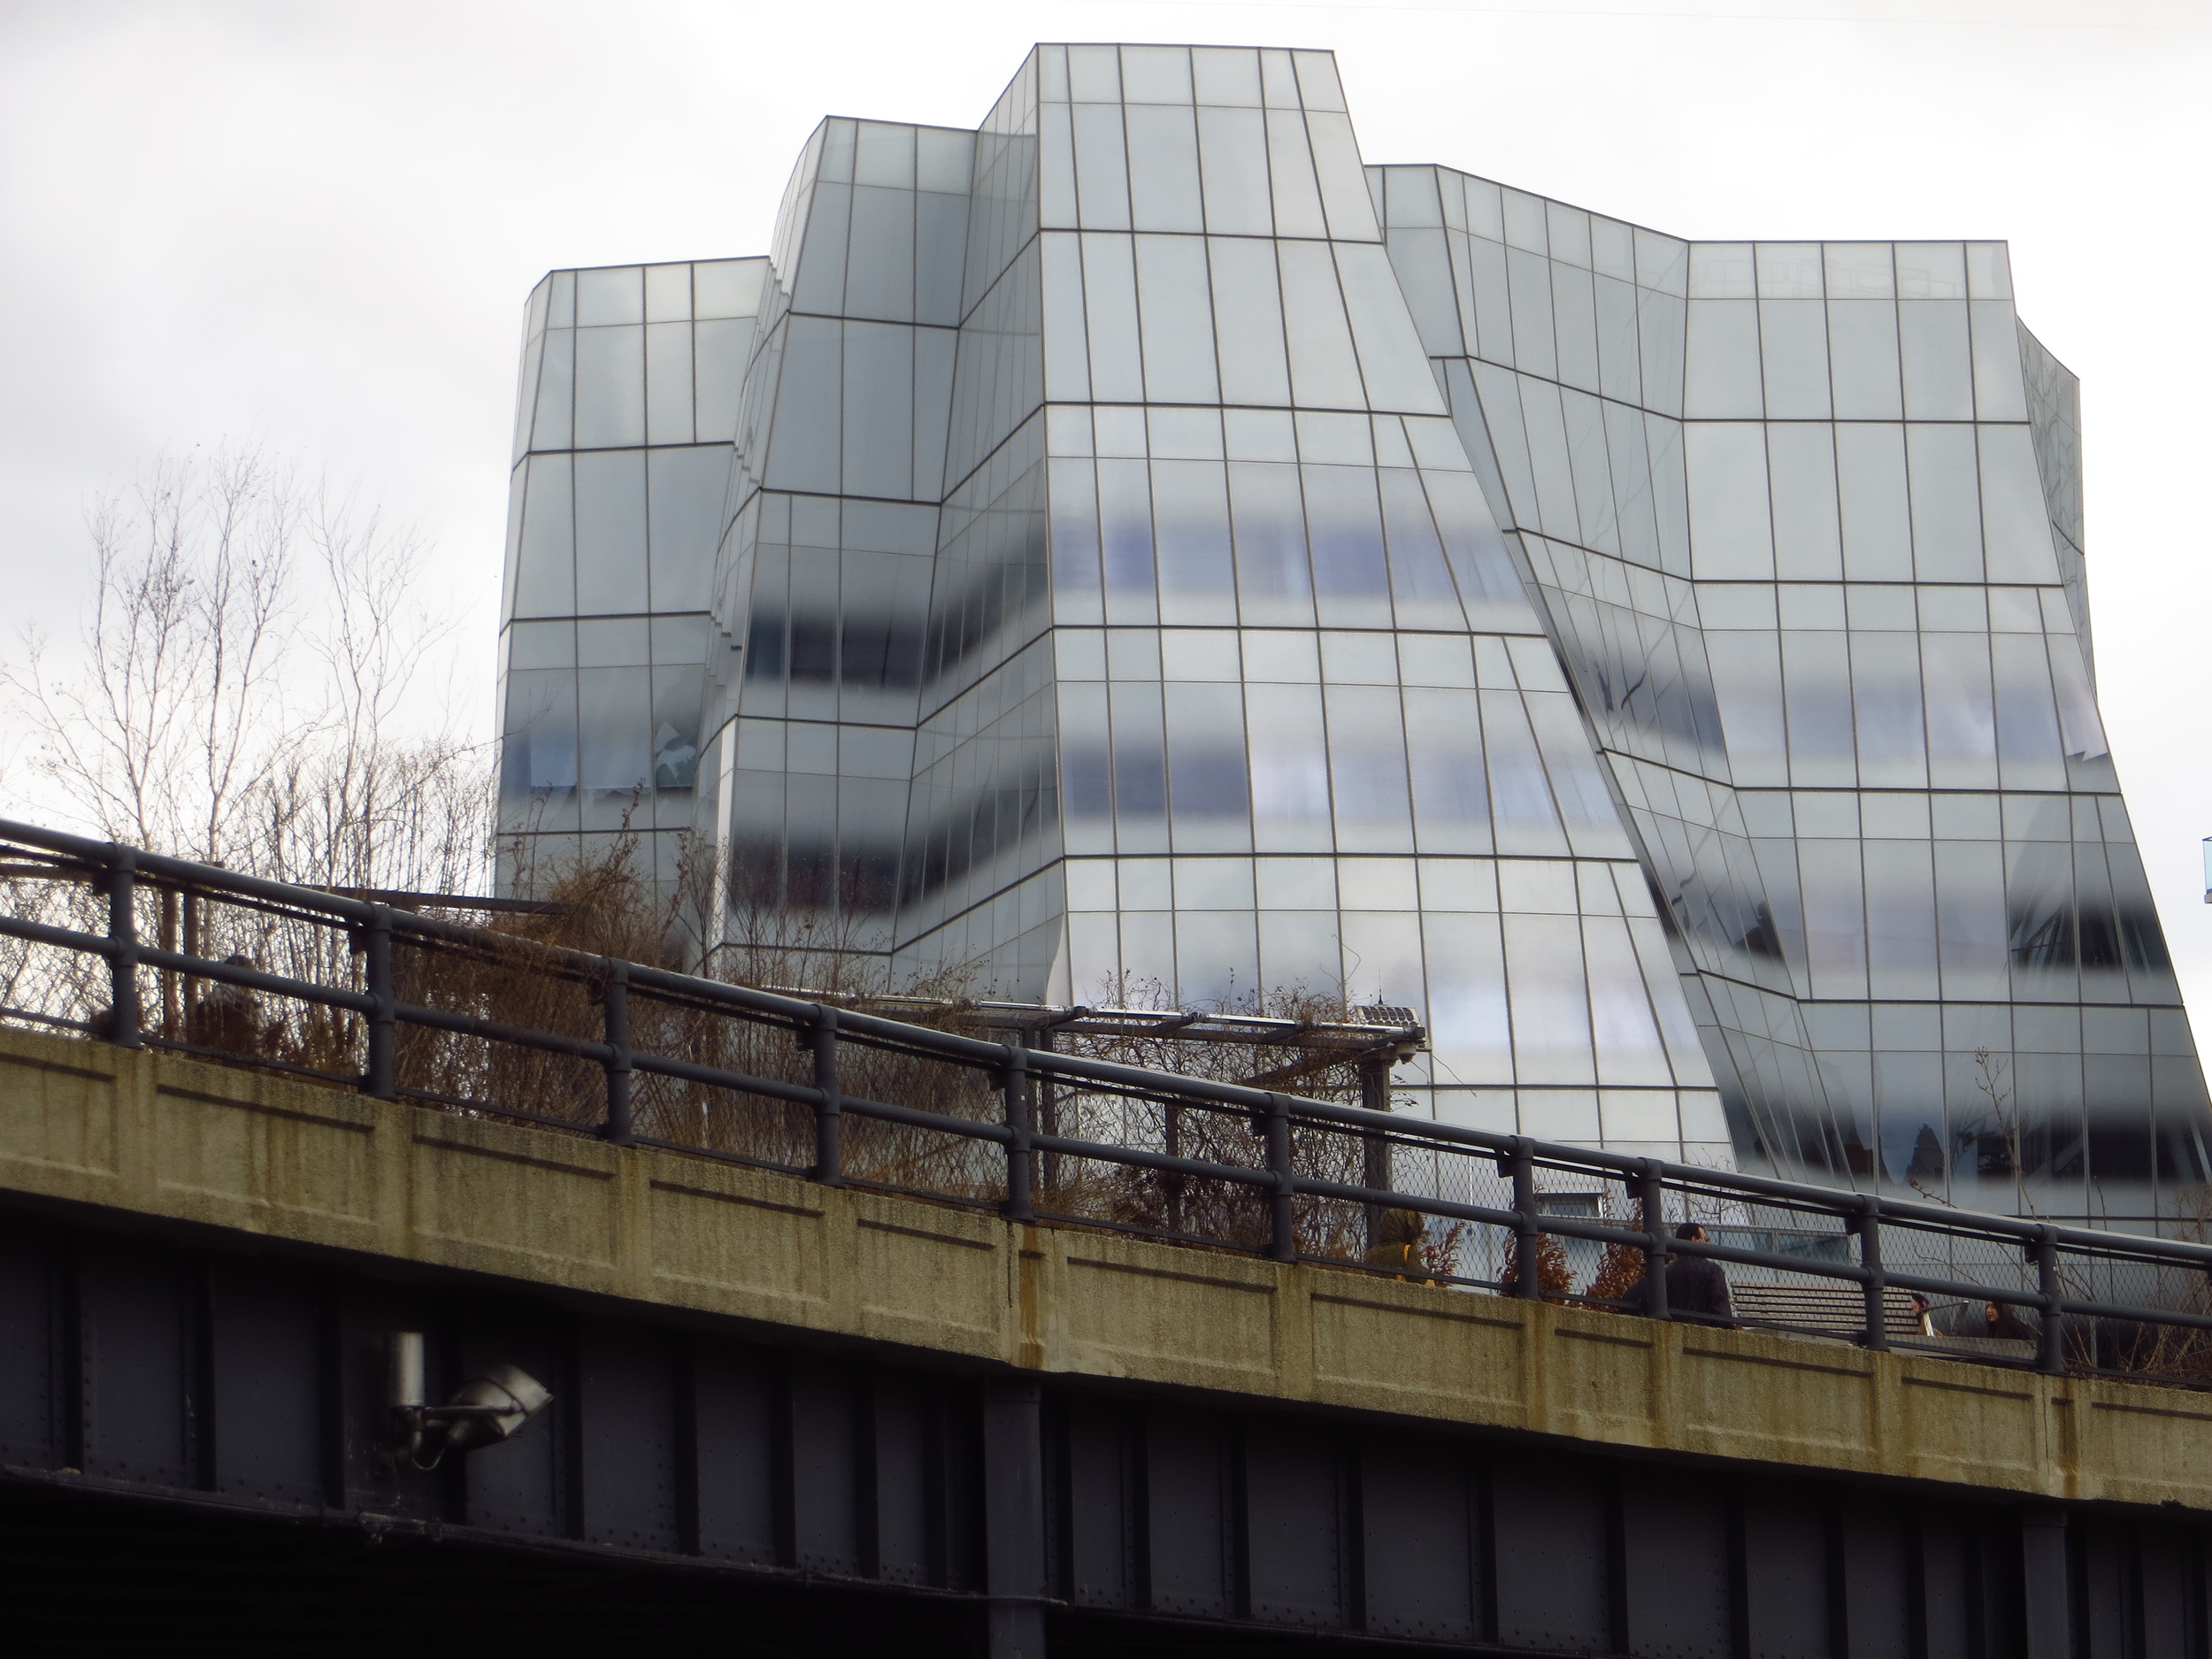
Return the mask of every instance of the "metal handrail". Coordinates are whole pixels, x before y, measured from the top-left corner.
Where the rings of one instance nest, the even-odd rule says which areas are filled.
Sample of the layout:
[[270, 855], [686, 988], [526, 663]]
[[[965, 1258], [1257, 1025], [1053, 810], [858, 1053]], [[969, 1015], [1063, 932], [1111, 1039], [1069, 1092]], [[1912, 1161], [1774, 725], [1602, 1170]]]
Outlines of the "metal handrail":
[[[1005, 1215], [1031, 1220], [1039, 1161], [1053, 1156], [1227, 1184], [1264, 1200], [1267, 1256], [1304, 1260], [1297, 1242], [1296, 1201], [1317, 1199], [1504, 1229], [1513, 1240], [1513, 1271], [1500, 1282], [1434, 1275], [1521, 1297], [1551, 1296], [1534, 1256], [1546, 1235], [1637, 1250], [1645, 1264], [1636, 1310], [1667, 1317], [1664, 1262], [1690, 1256], [1859, 1286], [1866, 1317], [1853, 1334], [1869, 1348], [1888, 1348], [1884, 1293], [1890, 1288], [2036, 1310], [2039, 1370], [2067, 1371], [2069, 1317], [2212, 1331], [2212, 1316], [2073, 1294], [2060, 1279], [2059, 1253], [2212, 1278], [2212, 1246], [2054, 1224], [1508, 1135], [913, 1025], [846, 1004], [718, 981], [485, 930], [377, 902], [0, 819], [0, 855], [66, 860], [107, 894], [110, 923], [104, 935], [0, 914], [0, 934], [106, 960], [113, 989], [104, 1036], [126, 1048], [143, 1044], [137, 972], [152, 968], [356, 1014], [367, 1027], [366, 1064], [357, 1087], [375, 1098], [451, 1099], [399, 1087], [393, 1056], [400, 1027], [440, 1031], [571, 1058], [603, 1068], [606, 1105], [598, 1125], [556, 1125], [624, 1144], [682, 1145], [636, 1133], [630, 1097], [639, 1073], [749, 1094], [810, 1110], [815, 1123], [811, 1179], [836, 1185], [853, 1179], [841, 1156], [842, 1119], [854, 1116], [998, 1146], [1006, 1160]], [[363, 963], [361, 987], [324, 984], [140, 941], [132, 909], [139, 886], [247, 905], [347, 933]], [[592, 1039], [397, 1000], [391, 941], [403, 935], [419, 947], [463, 949], [592, 989], [603, 1010], [602, 1035]], [[1242, 1118], [1265, 1151], [1250, 1165], [1057, 1133], [1038, 1115], [1036, 1090], [1056, 1085]], [[633, 1046], [632, 1001], [639, 995], [789, 1033], [811, 1054], [811, 1081], [763, 1077]], [[1300, 1174], [1292, 1150], [1299, 1130], [1360, 1136], [1367, 1144], [1478, 1157], [1512, 1182], [1511, 1208], [1470, 1203], [1390, 1185], [1389, 1158], [1368, 1161], [1365, 1183]], [[1668, 1236], [1661, 1217], [1666, 1192], [1719, 1202], [1786, 1208], [1834, 1220], [1858, 1245], [1857, 1260], [1827, 1259]], [[949, 1064], [989, 1078], [1001, 1101], [996, 1118], [967, 1118], [847, 1094], [839, 1083], [839, 1051], [846, 1044]], [[1882, 1229], [2016, 1248], [2034, 1287], [1982, 1285], [1883, 1260]], [[1533, 1177], [1539, 1169], [1618, 1182], [1637, 1198], [1647, 1226], [1545, 1211]], [[1164, 1230], [1087, 1217], [1083, 1225], [1156, 1236]], [[205, 1048], [151, 1038], [159, 1046], [205, 1055]], [[543, 1124], [553, 1120], [519, 1110], [505, 1115]]]

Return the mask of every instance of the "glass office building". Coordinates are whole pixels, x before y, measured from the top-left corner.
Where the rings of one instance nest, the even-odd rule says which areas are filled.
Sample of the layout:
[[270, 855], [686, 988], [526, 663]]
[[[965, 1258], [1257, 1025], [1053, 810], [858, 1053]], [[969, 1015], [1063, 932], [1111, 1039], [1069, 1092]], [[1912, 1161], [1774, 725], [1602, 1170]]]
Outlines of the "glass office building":
[[801, 912], [904, 969], [966, 962], [1002, 996], [1097, 1003], [1141, 985], [1185, 1007], [1296, 985], [1419, 1009], [1433, 1049], [1399, 1074], [1400, 1094], [1445, 1120], [2060, 1216], [2141, 1222], [2194, 1213], [2206, 1176], [2204, 1084], [2096, 712], [2084, 572], [2075, 381], [2016, 319], [2002, 243], [1691, 243], [1440, 166], [1364, 165], [1327, 53], [1155, 46], [1039, 47], [976, 131], [827, 119], [803, 149], [765, 257], [552, 273], [529, 299], [508, 560], [503, 809], [526, 875], [630, 826], [668, 868], [682, 833], [728, 876], [718, 928]]

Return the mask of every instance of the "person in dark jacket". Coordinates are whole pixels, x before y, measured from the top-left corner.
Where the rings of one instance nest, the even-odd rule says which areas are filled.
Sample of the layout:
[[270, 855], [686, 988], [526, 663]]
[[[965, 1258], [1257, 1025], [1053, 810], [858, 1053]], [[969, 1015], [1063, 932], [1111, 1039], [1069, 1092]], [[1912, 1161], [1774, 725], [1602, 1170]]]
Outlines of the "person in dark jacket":
[[[1670, 1315], [1689, 1317], [1706, 1323], [1732, 1323], [1732, 1305], [1726, 1275], [1720, 1263], [1702, 1256], [1675, 1256], [1667, 1266], [1665, 1281]], [[1697, 1224], [1686, 1222], [1676, 1228], [1677, 1240], [1703, 1243], [1708, 1238], [1704, 1229]]]

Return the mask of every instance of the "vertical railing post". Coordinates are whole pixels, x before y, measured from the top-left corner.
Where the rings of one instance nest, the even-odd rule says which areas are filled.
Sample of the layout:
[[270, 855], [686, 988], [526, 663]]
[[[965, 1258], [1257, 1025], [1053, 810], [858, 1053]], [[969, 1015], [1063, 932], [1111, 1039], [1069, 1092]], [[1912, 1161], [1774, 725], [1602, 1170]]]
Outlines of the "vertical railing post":
[[812, 1056], [812, 1083], [818, 1094], [816, 1109], [816, 1160], [810, 1178], [826, 1186], [841, 1186], [841, 1098], [837, 1081], [836, 1041], [837, 1015], [833, 1008], [816, 1004], [815, 1021], [807, 1036]]
[[2038, 1371], [2049, 1374], [2062, 1374], [2066, 1370], [2064, 1316], [2059, 1268], [2056, 1228], [2046, 1224], [2039, 1229], [2034, 1248], [2038, 1276], [2038, 1288], [2041, 1302], [2041, 1328], [2038, 1356]]
[[[175, 1041], [184, 1034], [180, 1017], [179, 974], [173, 969], [165, 967], [159, 971], [160, 1032], [164, 1040]], [[179, 893], [174, 887], [164, 886], [159, 892], [159, 947], [164, 952], [174, 954], [179, 951]]]
[[1033, 1158], [1031, 1138], [1033, 1130], [1029, 1074], [1025, 1049], [1019, 1040], [1010, 1040], [1002, 1087], [1004, 1121], [1012, 1136], [1006, 1144], [1006, 1194], [1002, 1211], [1009, 1219], [1019, 1222], [1033, 1221]]
[[604, 1064], [606, 1109], [603, 1137], [611, 1144], [627, 1146], [634, 1143], [631, 1099], [632, 1056], [627, 1014], [628, 963], [608, 957], [603, 985], [604, 1041], [611, 1053]]
[[1523, 1300], [1540, 1300], [1541, 1295], [1540, 1226], [1534, 1180], [1533, 1143], [1525, 1136], [1516, 1136], [1509, 1162], [1513, 1188], [1513, 1206], [1516, 1217], [1515, 1279], [1509, 1294]]
[[[205, 902], [189, 887], [184, 890], [181, 933], [183, 955], [195, 957], [202, 956], [201, 936]], [[201, 983], [196, 976], [186, 975], [181, 987], [182, 1034], [188, 1038], [198, 1002]]]
[[[1363, 1185], [1371, 1191], [1392, 1190], [1390, 1145], [1386, 1134], [1371, 1128], [1363, 1132]], [[1389, 1056], [1371, 1055], [1359, 1062], [1361, 1106], [1369, 1111], [1386, 1112], [1389, 1110]], [[1379, 1233], [1385, 1205], [1371, 1200], [1363, 1206], [1364, 1245], [1371, 1251], [1381, 1242]]]
[[[1060, 1133], [1058, 1093], [1048, 1074], [1032, 1074], [1033, 1121], [1045, 1133], [1055, 1137]], [[1062, 1158], [1060, 1154], [1046, 1152], [1038, 1164], [1047, 1209], [1055, 1208], [1054, 1192], [1061, 1186]], [[1024, 1033], [1025, 1046], [1049, 1053], [1055, 1048], [1055, 1033], [1048, 1025]]]
[[1663, 1201], [1663, 1190], [1655, 1159], [1639, 1160], [1636, 1187], [1642, 1211], [1645, 1240], [1643, 1245], [1644, 1263], [1645, 1313], [1655, 1320], [1671, 1317], [1666, 1281], [1669, 1254]]
[[1271, 1227], [1268, 1254], [1274, 1260], [1288, 1262], [1298, 1258], [1292, 1164], [1289, 1100], [1280, 1094], [1270, 1094], [1265, 1128], [1267, 1166], [1275, 1179], [1270, 1200]]
[[1881, 1219], [1878, 1198], [1866, 1194], [1849, 1223], [1858, 1242], [1859, 1264], [1868, 1275], [1863, 1282], [1863, 1347], [1874, 1351], [1885, 1351], [1890, 1347], [1886, 1325], [1886, 1277], [1884, 1270], [1880, 1234]]
[[376, 1099], [396, 1098], [396, 998], [393, 981], [391, 914], [387, 906], [375, 905], [365, 930], [365, 986], [373, 1003], [367, 1018], [365, 1066], [360, 1091]]
[[[1172, 1236], [1184, 1233], [1184, 1207], [1182, 1202], [1187, 1179], [1179, 1171], [1168, 1171], [1161, 1173], [1160, 1187], [1163, 1197], [1163, 1214], [1166, 1230]], [[1169, 1157], [1182, 1156], [1181, 1118], [1182, 1108], [1171, 1100], [1164, 1104], [1163, 1115], [1163, 1148]]]
[[136, 975], [139, 956], [134, 918], [135, 854], [133, 849], [117, 846], [111, 849], [108, 879], [111, 997], [111, 1016], [107, 1039], [119, 1047], [134, 1049], [142, 1046], [142, 1018]]

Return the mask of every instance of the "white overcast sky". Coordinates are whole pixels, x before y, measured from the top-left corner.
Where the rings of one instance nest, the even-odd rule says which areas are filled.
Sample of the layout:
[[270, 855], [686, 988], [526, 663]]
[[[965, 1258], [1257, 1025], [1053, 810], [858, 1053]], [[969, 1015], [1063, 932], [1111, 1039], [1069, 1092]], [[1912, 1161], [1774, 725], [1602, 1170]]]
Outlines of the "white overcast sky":
[[2202, 904], [2198, 842], [2212, 827], [2203, 694], [2212, 595], [2204, 498], [2212, 441], [2207, 157], [2212, 134], [2212, 6], [2204, 0], [1524, 0], [1517, 5], [1045, 1], [1034, 4], [664, 3], [0, 2], [0, 614], [68, 633], [87, 584], [83, 503], [160, 451], [252, 438], [360, 490], [436, 541], [442, 583], [474, 650], [470, 723], [486, 727], [520, 303], [549, 267], [759, 253], [798, 147], [825, 113], [972, 126], [1038, 39], [1219, 42], [1334, 48], [1368, 161], [1440, 161], [1688, 237], [2008, 239], [2023, 318], [2083, 380], [2088, 536], [2102, 705], [2170, 939], [2194, 1004], [2212, 1009], [2212, 910]]

